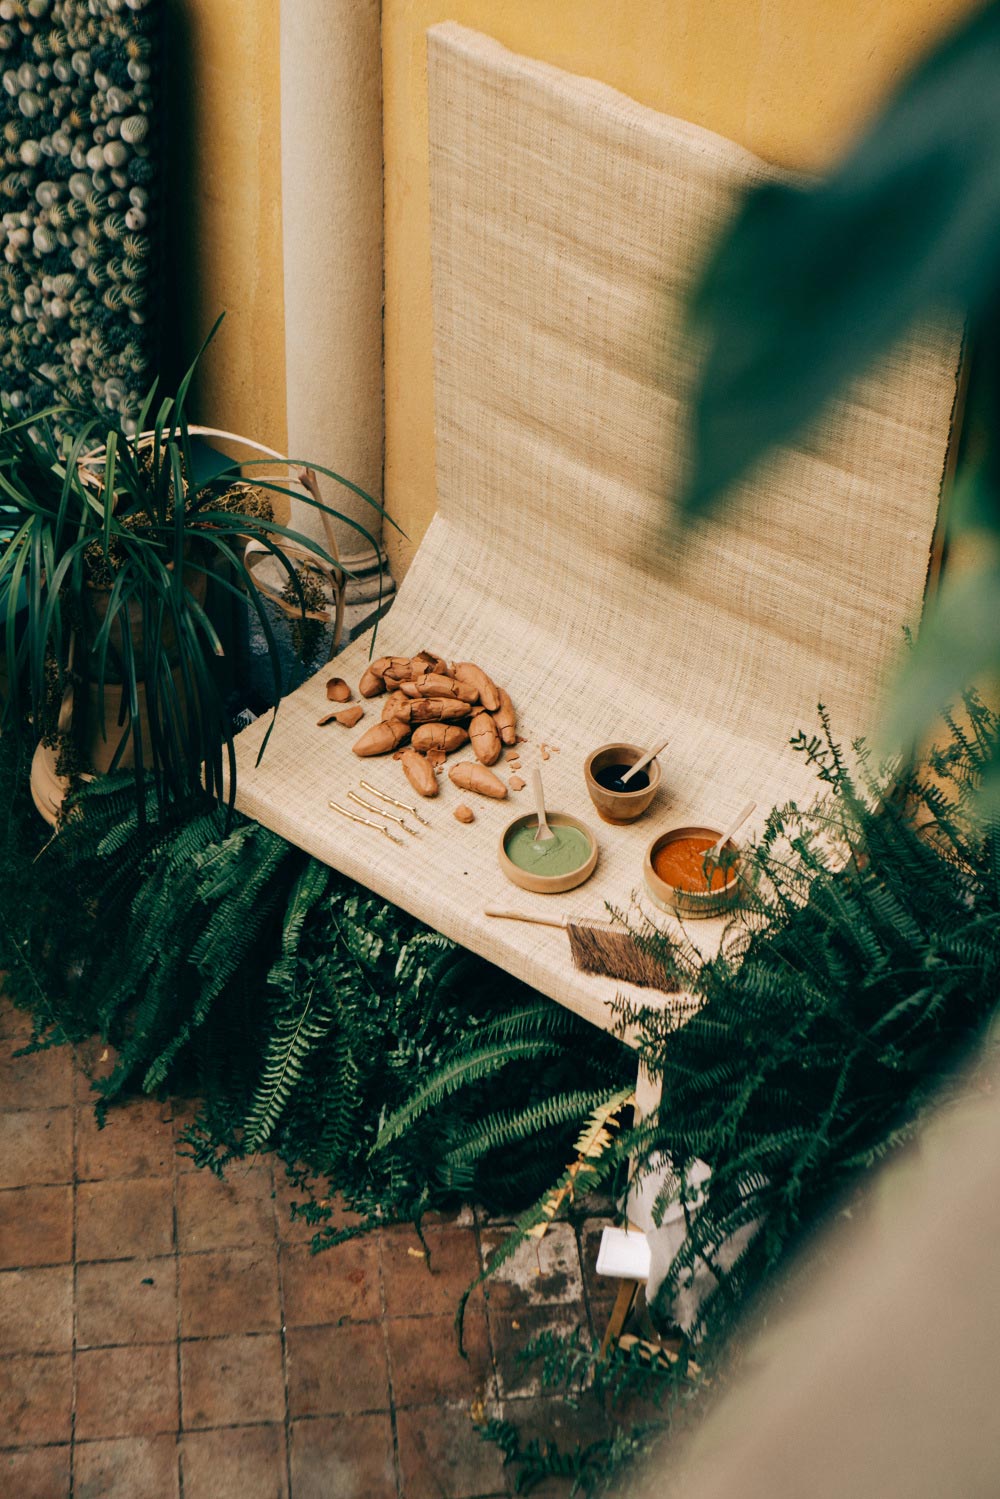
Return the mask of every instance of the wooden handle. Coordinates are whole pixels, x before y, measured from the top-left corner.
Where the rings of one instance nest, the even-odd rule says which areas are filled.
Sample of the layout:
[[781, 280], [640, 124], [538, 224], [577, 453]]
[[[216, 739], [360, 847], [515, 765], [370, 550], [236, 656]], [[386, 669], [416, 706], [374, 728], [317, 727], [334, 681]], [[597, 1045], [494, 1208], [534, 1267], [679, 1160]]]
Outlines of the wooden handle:
[[565, 923], [561, 920], [526, 914], [519, 912], [494, 908], [485, 908], [483, 914], [488, 917], [516, 920], [564, 929]]

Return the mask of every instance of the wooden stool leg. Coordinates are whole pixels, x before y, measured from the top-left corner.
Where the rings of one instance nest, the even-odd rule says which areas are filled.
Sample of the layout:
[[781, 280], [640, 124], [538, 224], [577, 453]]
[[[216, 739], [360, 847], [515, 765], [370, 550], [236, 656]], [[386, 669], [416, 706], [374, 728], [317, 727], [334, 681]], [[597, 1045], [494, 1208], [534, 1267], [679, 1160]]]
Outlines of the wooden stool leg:
[[621, 1334], [628, 1316], [633, 1307], [641, 1281], [633, 1279], [624, 1279], [620, 1281], [616, 1297], [601, 1344], [601, 1356], [604, 1357], [611, 1346], [616, 1343]]

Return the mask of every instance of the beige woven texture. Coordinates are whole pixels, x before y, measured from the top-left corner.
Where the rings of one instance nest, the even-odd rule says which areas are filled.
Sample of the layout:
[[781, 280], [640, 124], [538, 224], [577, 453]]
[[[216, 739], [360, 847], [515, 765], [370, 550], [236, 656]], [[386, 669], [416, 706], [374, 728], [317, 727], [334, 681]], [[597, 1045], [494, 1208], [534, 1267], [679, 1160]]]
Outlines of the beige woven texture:
[[[524, 770], [540, 763], [541, 742], [559, 747], [542, 766], [549, 806], [585, 817], [599, 835], [600, 861], [589, 883], [562, 897], [529, 896], [504, 880], [496, 851], [505, 822], [530, 806], [526, 789], [499, 803], [461, 794], [443, 777], [440, 798], [420, 805], [431, 826], [400, 848], [328, 810], [364, 777], [402, 800], [415, 800], [397, 762], [354, 757], [350, 745], [380, 714], [377, 698], [357, 729], [320, 728], [326, 671], [285, 700], [260, 768], [253, 765], [265, 724], [239, 736], [239, 807], [251, 816], [597, 1024], [609, 1026], [617, 982], [575, 972], [564, 932], [483, 918], [487, 904], [543, 914], [601, 916], [641, 892], [642, 853], [656, 832], [683, 823], [723, 824], [750, 797], [759, 804], [750, 831], [774, 804], [813, 796], [814, 775], [786, 743], [799, 727], [812, 728], [822, 699], [845, 740], [868, 727], [906, 625], [918, 621], [956, 390], [957, 338], [931, 330], [909, 340], [793, 450], [784, 452], [748, 485], [740, 503], [679, 554], [664, 540], [668, 505], [681, 471], [692, 358], [682, 336], [685, 301], [709, 242], [747, 186], [775, 174], [745, 151], [709, 132], [641, 107], [607, 87], [510, 53], [489, 39], [447, 22], [428, 33], [439, 509], [377, 639], [376, 654], [412, 654], [423, 648], [479, 663], [511, 693], [522, 720]], [[586, 796], [581, 764], [590, 749], [614, 739], [650, 744], [667, 733], [662, 789], [646, 817], [627, 829], [602, 825]], [[367, 638], [338, 656], [336, 671], [355, 685], [369, 653]], [[687, 931], [706, 953], [718, 950], [722, 922], [691, 923]], [[475, 806], [476, 822], [465, 828], [451, 814], [462, 799]]]

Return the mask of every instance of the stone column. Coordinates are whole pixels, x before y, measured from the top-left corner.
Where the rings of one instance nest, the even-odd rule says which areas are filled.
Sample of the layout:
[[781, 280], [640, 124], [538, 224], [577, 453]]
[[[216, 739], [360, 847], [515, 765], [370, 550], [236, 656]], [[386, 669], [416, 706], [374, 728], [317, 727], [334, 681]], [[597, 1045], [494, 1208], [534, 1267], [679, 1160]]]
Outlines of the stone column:
[[[313, 458], [381, 500], [384, 444], [383, 387], [383, 212], [380, 0], [280, 0], [281, 151], [288, 454], [292, 459]], [[338, 522], [335, 531], [342, 562], [357, 576], [347, 590], [347, 603], [356, 604], [378, 596], [378, 568], [384, 561], [379, 513], [351, 492], [320, 475], [323, 500], [342, 514], [363, 524], [378, 543], [378, 551], [353, 527]], [[293, 502], [291, 525], [322, 540], [320, 516], [302, 502]]]

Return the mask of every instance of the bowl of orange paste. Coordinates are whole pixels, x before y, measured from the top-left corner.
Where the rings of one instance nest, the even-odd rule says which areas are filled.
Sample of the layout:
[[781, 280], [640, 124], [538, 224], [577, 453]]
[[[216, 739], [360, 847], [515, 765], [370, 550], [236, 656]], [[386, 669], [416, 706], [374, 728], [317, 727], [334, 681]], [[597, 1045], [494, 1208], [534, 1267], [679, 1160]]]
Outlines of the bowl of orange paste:
[[644, 878], [647, 890], [657, 904], [674, 914], [691, 918], [704, 918], [720, 914], [735, 904], [739, 889], [739, 850], [733, 840], [727, 840], [717, 862], [706, 862], [706, 854], [721, 834], [721, 830], [704, 827], [679, 827], [660, 834], [649, 844], [644, 861]]

